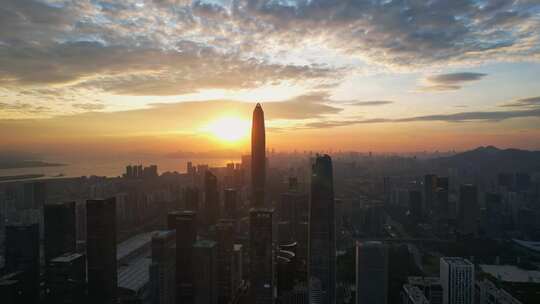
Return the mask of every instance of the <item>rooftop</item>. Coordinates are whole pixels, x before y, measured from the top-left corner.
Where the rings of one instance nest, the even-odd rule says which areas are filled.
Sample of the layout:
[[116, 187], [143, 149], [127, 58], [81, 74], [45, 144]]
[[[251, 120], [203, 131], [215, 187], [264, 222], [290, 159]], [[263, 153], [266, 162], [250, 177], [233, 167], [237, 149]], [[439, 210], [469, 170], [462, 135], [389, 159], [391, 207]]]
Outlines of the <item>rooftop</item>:
[[83, 254], [77, 253], [66, 253], [66, 254], [59, 256], [51, 260], [51, 262], [56, 262], [61, 263], [74, 261], [84, 255]]
[[150, 244], [152, 236], [155, 232], [154, 231], [148, 232], [136, 235], [117, 245], [117, 260], [121, 260], [123, 259], [133, 252], [145, 246]]
[[175, 232], [177, 232], [174, 230], [158, 230], [160, 231], [155, 231], [152, 236], [152, 238], [167, 238], [172, 236], [176, 234]]
[[125, 288], [137, 292], [145, 286], [149, 281], [149, 267], [151, 263], [151, 259], [146, 255], [142, 255], [133, 259], [127, 264], [123, 264], [118, 267], [118, 287]]
[[529, 241], [525, 241], [516, 239], [513, 239], [514, 242], [521, 246], [533, 251], [538, 252], [540, 253], [540, 242]]
[[429, 302], [426, 298], [423, 292], [417, 287], [412, 285], [406, 284], [404, 284], [403, 287], [404, 290], [413, 303], [418, 304], [429, 304]]
[[408, 279], [408, 283], [412, 285], [424, 285], [422, 286], [431, 285], [436, 285], [440, 284], [440, 278], [438, 277], [429, 277], [413, 276], [409, 276]]
[[458, 265], [462, 265], [473, 266], [473, 265], [469, 260], [459, 257], [442, 257], [441, 260], [444, 261], [449, 264]]
[[525, 270], [512, 265], [485, 265], [483, 264], [479, 266], [482, 271], [491, 275], [497, 279], [504, 282], [527, 283], [540, 283], [540, 271], [535, 271]]

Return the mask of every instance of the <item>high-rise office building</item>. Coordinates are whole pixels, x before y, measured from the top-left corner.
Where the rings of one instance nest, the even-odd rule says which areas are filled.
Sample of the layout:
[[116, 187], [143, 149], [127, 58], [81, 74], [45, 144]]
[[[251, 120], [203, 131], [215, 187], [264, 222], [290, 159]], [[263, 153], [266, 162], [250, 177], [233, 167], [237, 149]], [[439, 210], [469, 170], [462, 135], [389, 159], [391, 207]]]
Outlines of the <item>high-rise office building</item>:
[[316, 158], [312, 168], [311, 183], [311, 194], [309, 210], [309, 236], [308, 269], [308, 278], [310, 303], [335, 303], [335, 295], [336, 275], [335, 271], [336, 255], [335, 230], [335, 212], [333, 182], [333, 173], [332, 162], [330, 156], [324, 155]]
[[474, 271], [474, 265], [469, 261], [465, 259], [456, 257], [444, 257], [440, 259], [440, 281], [443, 288], [443, 304], [470, 304], [474, 303], [474, 284], [475, 280]]
[[242, 244], [234, 244], [233, 251], [232, 268], [233, 280], [232, 278], [233, 293], [240, 288], [241, 285], [243, 281], [243, 255], [244, 253]]
[[117, 296], [117, 255], [116, 232], [116, 200], [114, 197], [108, 199], [88, 200], [86, 208], [87, 212], [87, 233], [88, 295], [91, 300], [96, 303], [115, 303]]
[[76, 250], [76, 223], [75, 202], [63, 202], [65, 203], [48, 204], [44, 205], [44, 246], [45, 262], [47, 263], [52, 259], [66, 253], [75, 252]]
[[81, 303], [85, 298], [86, 272], [86, 258], [84, 254], [69, 252], [50, 260], [47, 265], [46, 281], [47, 291], [46, 297], [48, 303]]
[[21, 301], [20, 303], [36, 303], [39, 299], [40, 258], [39, 243], [39, 224], [31, 224], [29, 225], [9, 225], [5, 227], [5, 273], [21, 272], [18, 276], [20, 285], [19, 288], [20, 293], [18, 297]]
[[251, 136], [251, 169], [252, 205], [255, 207], [260, 207], [264, 206], [265, 194], [266, 170], [265, 124], [263, 110], [260, 104], [258, 102], [253, 112]]
[[458, 212], [458, 217], [460, 229], [459, 228], [460, 232], [466, 235], [476, 235], [477, 231], [479, 209], [478, 202], [478, 195], [476, 186], [470, 184], [460, 185], [459, 203]]
[[151, 303], [156, 304], [172, 304], [176, 303], [176, 282], [175, 278], [176, 274], [176, 230], [165, 230], [156, 232], [152, 237], [151, 244], [151, 254], [152, 260], [149, 271], [150, 289], [150, 295]]
[[216, 242], [208, 240], [198, 240], [193, 246], [194, 259], [197, 269], [194, 280], [195, 304], [218, 304], [218, 282], [217, 255]]
[[362, 242], [358, 241], [356, 244], [356, 304], [387, 304], [388, 279], [388, 246], [382, 242], [372, 241]]
[[279, 203], [277, 212], [280, 221], [286, 221], [290, 223], [291, 227], [291, 237], [295, 240], [297, 240], [297, 233], [300, 223], [308, 221], [309, 215], [309, 196], [305, 193], [300, 192], [298, 188], [298, 180], [295, 178], [289, 178], [289, 186], [287, 192], [282, 194]]
[[440, 277], [427, 277], [409, 276], [407, 279], [409, 285], [418, 287], [423, 293], [429, 302], [431, 304], [443, 304], [443, 291], [442, 287], [440, 283]]
[[223, 209], [224, 218], [232, 219], [236, 221], [238, 218], [238, 193], [236, 189], [233, 188], [229, 188], [224, 190], [224, 211]]
[[221, 220], [216, 226], [217, 254], [218, 279], [219, 283], [218, 298], [218, 302], [226, 304], [231, 300], [233, 292], [233, 281], [232, 264], [234, 244], [234, 230], [232, 220]]
[[267, 209], [252, 209], [250, 212], [250, 232], [249, 255], [250, 269], [249, 273], [250, 283], [250, 303], [257, 304], [270, 304], [274, 303], [274, 291], [275, 287], [274, 278], [274, 265], [273, 242], [273, 210]]
[[309, 222], [304, 221], [297, 224], [296, 237], [296, 241], [298, 245], [296, 255], [298, 267], [298, 275], [301, 281], [307, 282], [308, 264], [308, 259], [309, 227]]
[[47, 197], [47, 188], [46, 183], [41, 181], [35, 182], [29, 182], [23, 184], [24, 197], [23, 203], [20, 209], [38, 209], [45, 205]]
[[425, 296], [421, 289], [416, 286], [407, 284], [404, 284], [402, 290], [401, 295], [402, 301], [401, 299], [401, 304], [430, 304], [430, 303]]
[[197, 187], [186, 187], [184, 190], [185, 209], [192, 211], [199, 212], [200, 199], [199, 190]]
[[208, 227], [216, 224], [219, 217], [219, 212], [220, 208], [219, 201], [219, 197], [217, 177], [210, 171], [205, 171], [205, 180], [204, 184], [205, 188], [205, 201], [203, 213], [204, 214], [203, 219], [205, 223]]
[[296, 275], [296, 261], [294, 252], [280, 249], [278, 252], [276, 263], [277, 283], [277, 293], [278, 297], [281, 301], [285, 302], [284, 300], [290, 298], [290, 294], [294, 287], [294, 283]]
[[193, 245], [197, 239], [197, 213], [190, 211], [184, 211], [180, 212], [172, 212], [168, 214], [168, 229], [172, 230], [176, 230], [176, 283], [177, 287], [176, 302], [180, 304], [193, 303], [194, 299], [194, 290], [193, 290], [195, 266], [193, 262]]

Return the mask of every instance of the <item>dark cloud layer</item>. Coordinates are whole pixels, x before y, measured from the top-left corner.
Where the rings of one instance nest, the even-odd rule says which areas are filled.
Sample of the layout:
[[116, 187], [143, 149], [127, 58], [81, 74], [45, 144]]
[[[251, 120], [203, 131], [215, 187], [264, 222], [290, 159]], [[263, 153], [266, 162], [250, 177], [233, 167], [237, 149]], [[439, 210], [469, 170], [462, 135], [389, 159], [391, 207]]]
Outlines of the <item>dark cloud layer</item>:
[[483, 73], [469, 72], [461, 72], [459, 73], [453, 73], [434, 75], [426, 78], [425, 82], [426, 84], [419, 89], [422, 91], [442, 91], [457, 90], [461, 88], [464, 84], [480, 80], [488, 75]]
[[533, 97], [520, 99], [503, 104], [502, 107], [528, 108], [535, 107], [540, 107], [540, 96], [536, 96], [538, 97]]
[[26, 43], [17, 43], [7, 47], [0, 46], [0, 84], [7, 86], [19, 86], [41, 84], [64, 84], [91, 89], [97, 89], [118, 94], [139, 95], [174, 95], [193, 92], [207, 88], [248, 88], [283, 80], [300, 81], [325, 77], [335, 73], [334, 71], [321, 67], [305, 66], [289, 66], [267, 63], [255, 60], [242, 60], [238, 56], [220, 53], [209, 47], [187, 42], [181, 44], [181, 49], [168, 51], [156, 49], [133, 48], [122, 46], [108, 46], [98, 42], [73, 42], [69, 43], [54, 44], [46, 48]]
[[[530, 37], [538, 32], [537, 21], [528, 12], [538, 12], [538, 2], [530, 1], [490, 1], [486, 3], [472, 0], [446, 1], [410, 1], [398, 0], [390, 1], [318, 0], [308, 1], [236, 0], [236, 10], [245, 22], [253, 22], [261, 28], [277, 32], [276, 36], [286, 41], [294, 40], [288, 30], [294, 28], [300, 37], [324, 36], [332, 46], [350, 53], [357, 53], [370, 58], [375, 62], [390, 65], [406, 66], [492, 58], [497, 55], [508, 58], [534, 55], [538, 56], [539, 46], [537, 38], [531, 45]], [[251, 13], [247, 16], [241, 13], [246, 10]]]
[[[322, 120], [306, 124], [305, 127], [310, 128], [326, 128], [346, 126], [359, 124], [378, 123], [392, 123], [415, 122], [437, 121], [457, 123], [458, 122], [495, 122], [515, 118], [538, 117], [540, 118], [540, 107], [523, 110], [495, 111], [476, 111], [447, 114], [443, 114], [425, 115], [392, 119], [390, 118], [353, 119], [343, 120]], [[536, 105], [540, 105], [540, 97], [533, 97], [517, 100], [522, 102]]]

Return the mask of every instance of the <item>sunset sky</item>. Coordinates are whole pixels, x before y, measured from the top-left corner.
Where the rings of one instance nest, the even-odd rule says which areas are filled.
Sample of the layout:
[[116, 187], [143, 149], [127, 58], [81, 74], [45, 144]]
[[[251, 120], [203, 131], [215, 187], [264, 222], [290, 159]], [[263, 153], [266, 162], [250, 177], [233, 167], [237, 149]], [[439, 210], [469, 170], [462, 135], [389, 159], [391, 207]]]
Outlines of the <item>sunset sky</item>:
[[257, 101], [261, 102], [266, 115], [267, 145], [279, 150], [328, 149], [385, 151], [460, 150], [483, 145], [540, 149], [540, 4], [538, 0], [448, 1], [274, 0], [145, 0], [125, 1], [0, 0], [0, 149], [43, 151], [147, 151], [160, 152], [235, 149], [247, 151], [251, 113]]

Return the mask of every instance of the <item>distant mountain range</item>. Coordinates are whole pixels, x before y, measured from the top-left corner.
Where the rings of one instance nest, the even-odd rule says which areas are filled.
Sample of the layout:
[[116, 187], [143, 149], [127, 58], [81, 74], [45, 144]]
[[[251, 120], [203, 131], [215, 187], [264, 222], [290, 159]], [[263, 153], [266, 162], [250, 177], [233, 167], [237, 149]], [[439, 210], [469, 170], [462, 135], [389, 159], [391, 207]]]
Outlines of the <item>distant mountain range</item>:
[[434, 159], [435, 164], [441, 167], [480, 170], [484, 170], [488, 173], [511, 172], [529, 172], [540, 171], [540, 151], [532, 151], [516, 149], [500, 149], [493, 146], [488, 146], [484, 147], [479, 147], [473, 150], [468, 151], [456, 154], [451, 156]]

